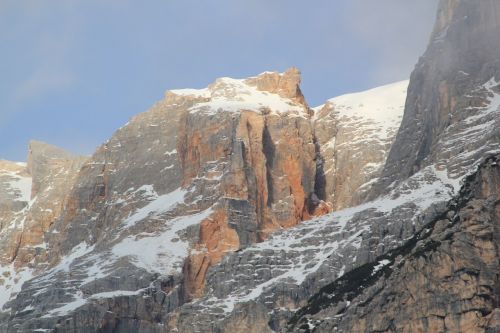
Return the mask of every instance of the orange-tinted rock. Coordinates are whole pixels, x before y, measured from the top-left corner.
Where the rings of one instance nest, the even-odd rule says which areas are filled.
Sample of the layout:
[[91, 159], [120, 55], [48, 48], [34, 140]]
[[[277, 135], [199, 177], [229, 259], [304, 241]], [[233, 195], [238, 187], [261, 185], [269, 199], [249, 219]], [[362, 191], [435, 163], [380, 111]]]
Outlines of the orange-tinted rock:
[[240, 245], [238, 236], [235, 230], [229, 227], [226, 212], [222, 209], [217, 209], [210, 217], [201, 222], [200, 229], [200, 238], [199, 242], [193, 249], [188, 259], [187, 266], [186, 289], [191, 297], [198, 297], [202, 294], [205, 283], [205, 276], [209, 267], [219, 262], [223, 258], [226, 253], [238, 250]]
[[[220, 261], [224, 254], [266, 239], [270, 233], [278, 229], [291, 227], [310, 217], [328, 210], [320, 208], [314, 212], [316, 203], [310, 200], [314, 195], [316, 171], [314, 136], [308, 107], [303, 102], [299, 86], [300, 78], [296, 70], [291, 70], [285, 74], [265, 73], [257, 77], [245, 80], [245, 84], [254, 85], [260, 90], [288, 98], [292, 108], [301, 109], [302, 113], [277, 112], [271, 109], [259, 110], [242, 109], [234, 111], [220, 109], [214, 114], [203, 110], [184, 113], [180, 125], [177, 147], [183, 174], [183, 183], [186, 187], [205, 179], [220, 178], [220, 185], [215, 193], [205, 194], [219, 197], [220, 204], [211, 217], [200, 224], [200, 240], [192, 252], [186, 269], [188, 290], [193, 297], [199, 296], [203, 288], [206, 271], [212, 265]], [[238, 216], [236, 205], [252, 212], [250, 216]], [[231, 84], [219, 81], [213, 86]], [[220, 170], [214, 171], [212, 165], [218, 165]]]
[[319, 203], [314, 209], [311, 214], [312, 216], [317, 217], [325, 215], [332, 212], [333, 210], [332, 204], [328, 202], [322, 201], [319, 202]]
[[29, 147], [28, 162], [27, 166], [17, 166], [23, 169], [26, 177], [30, 177], [31, 197], [32, 201], [22, 214], [13, 219], [7, 242], [2, 242], [5, 248], [2, 254], [7, 262], [13, 262], [17, 268], [23, 267], [34, 260], [41, 261], [46, 260], [46, 246], [44, 237], [46, 232], [62, 212], [66, 198], [70, 191], [77, 174], [85, 158], [72, 155], [57, 147], [37, 141], [31, 141]]

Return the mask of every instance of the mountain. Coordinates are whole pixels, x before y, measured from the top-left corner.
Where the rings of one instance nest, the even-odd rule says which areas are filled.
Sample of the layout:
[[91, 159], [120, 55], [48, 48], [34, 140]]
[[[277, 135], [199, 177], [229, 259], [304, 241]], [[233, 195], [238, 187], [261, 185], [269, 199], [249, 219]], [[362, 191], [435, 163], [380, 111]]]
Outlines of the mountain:
[[486, 159], [475, 172], [467, 177], [460, 192], [441, 214], [429, 222], [426, 227], [398, 247], [377, 258], [377, 260], [360, 266], [321, 288], [291, 319], [286, 331], [297, 332], [334, 332], [498, 332], [500, 325], [500, 312], [498, 308], [498, 247], [500, 236], [498, 231], [500, 187], [500, 160], [498, 155]]
[[[9, 278], [4, 281], [4, 307], [2, 329], [9, 331], [29, 331], [34, 329], [95, 330], [101, 328], [121, 330], [158, 330], [184, 304], [203, 296], [207, 273], [228, 254], [264, 241], [276, 230], [291, 228], [304, 221], [330, 212], [334, 206], [327, 198], [344, 196], [343, 187], [359, 188], [380, 173], [401, 115], [406, 83], [380, 89], [398, 98], [397, 107], [373, 97], [373, 91], [356, 95], [366, 97], [365, 106], [351, 109], [348, 96], [330, 101], [316, 112], [308, 107], [300, 90], [300, 72], [293, 68], [284, 73], [268, 72], [246, 79], [220, 78], [205, 89], [171, 90], [150, 110], [135, 117], [117, 132], [89, 158], [76, 157], [48, 144], [31, 142], [27, 166], [13, 164], [19, 177], [26, 175], [25, 186], [31, 186], [30, 194], [21, 205], [16, 229], [2, 228], [1, 235], [7, 239], [5, 252], [30, 253], [6, 257], [3, 265], [9, 269]], [[350, 147], [363, 155], [371, 150], [379, 151], [357, 163], [358, 167], [342, 170], [346, 180], [331, 184], [328, 178], [335, 170], [322, 170], [332, 161], [322, 156], [331, 150], [339, 156], [335, 163], [345, 163], [350, 157], [337, 153]], [[381, 139], [377, 133], [383, 120], [372, 117], [377, 111], [370, 108], [381, 108], [391, 114], [394, 122]], [[350, 206], [354, 201], [346, 196], [341, 203]], [[334, 123], [336, 132], [328, 132], [327, 123]], [[13, 213], [9, 199], [6, 212]], [[360, 140], [350, 142], [356, 135]]]
[[386, 159], [400, 125], [403, 114], [409, 81], [403, 81], [363, 92], [345, 95], [330, 99], [325, 104], [315, 108], [314, 125], [321, 158], [322, 186], [319, 191], [325, 200], [332, 203], [335, 211], [362, 203], [374, 183], [380, 176]]
[[44, 269], [47, 265], [46, 260], [48, 255], [46, 237], [54, 218], [59, 216], [64, 206], [64, 200], [69, 193], [73, 182], [85, 158], [72, 155], [56, 147], [41, 142], [33, 141], [29, 144], [28, 164], [0, 161], [0, 264], [0, 306], [4, 306], [12, 294], [18, 292], [25, 281], [33, 277], [34, 268]]
[[42, 142], [30, 143], [27, 164], [0, 161], [0, 332], [232, 332], [498, 332], [500, 327], [499, 296], [500, 91], [499, 30], [500, 5], [493, 0], [441, 0], [436, 25], [427, 50], [408, 81], [330, 99], [323, 105], [310, 109], [301, 91], [299, 70], [292, 68], [283, 73], [267, 72], [245, 79], [220, 78], [204, 89], [171, 90], [148, 111], [134, 117], [89, 157], [76, 156]]
[[[293, 316], [288, 323], [287, 331], [306, 332], [500, 332], [499, 289], [499, 270], [498, 160], [500, 149], [500, 87], [499, 83], [500, 71], [499, 53], [500, 49], [500, 3], [492, 1], [444, 0], [440, 2], [437, 21], [428, 49], [418, 63], [410, 81], [404, 117], [381, 176], [375, 183], [369, 195], [376, 202], [381, 195], [397, 197], [408, 193], [423, 198], [410, 182], [424, 180], [430, 185], [436, 183], [435, 177], [455, 188], [460, 184], [461, 191], [453, 191], [446, 207], [436, 207], [439, 214], [424, 220], [410, 238], [384, 232], [384, 239], [391, 237], [400, 240], [400, 246], [391, 247], [371, 260], [359, 263], [356, 268], [319, 289]], [[386, 242], [377, 240], [377, 247]], [[442, 186], [438, 186], [439, 191], [447, 190]]]
[[438, 15], [428, 48], [419, 61], [411, 77], [405, 113], [395, 144], [390, 154], [377, 190], [372, 194], [372, 198], [386, 191], [402, 180], [429, 166], [434, 164], [447, 169], [452, 178], [459, 178], [471, 171], [471, 166], [476, 165], [482, 157], [499, 151], [498, 138], [500, 128], [497, 113], [499, 104], [498, 91], [500, 40], [497, 36], [500, 31], [500, 2], [493, 0], [474, 1], [470, 0], [441, 0]]

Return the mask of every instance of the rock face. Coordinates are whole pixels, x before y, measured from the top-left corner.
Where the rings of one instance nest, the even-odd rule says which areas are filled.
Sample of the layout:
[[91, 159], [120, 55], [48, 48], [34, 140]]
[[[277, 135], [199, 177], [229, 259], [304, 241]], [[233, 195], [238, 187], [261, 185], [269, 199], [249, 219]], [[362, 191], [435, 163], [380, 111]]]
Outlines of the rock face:
[[40, 256], [40, 249], [34, 251], [30, 248], [45, 247], [45, 242], [44, 235], [51, 227], [53, 223], [61, 214], [65, 205], [65, 201], [71, 190], [77, 175], [82, 165], [87, 158], [70, 154], [59, 148], [48, 144], [36, 141], [31, 141], [29, 147], [28, 162], [26, 168], [31, 177], [31, 193], [30, 197], [32, 201], [29, 206], [20, 239], [18, 255], [20, 263], [27, 263], [39, 256]]
[[31, 197], [31, 177], [27, 172], [25, 164], [15, 163], [7, 161], [0, 161], [0, 230], [6, 228], [8, 223], [13, 220], [15, 214], [25, 208]]
[[[217, 187], [212, 193], [202, 192], [197, 194], [205, 199], [212, 196], [214, 200], [214, 212], [209, 219], [202, 221], [200, 228], [200, 239], [186, 269], [188, 274], [188, 290], [192, 290], [193, 296], [200, 296], [207, 268], [220, 260], [226, 252], [234, 251], [266, 238], [269, 233], [277, 229], [291, 227], [313, 214], [319, 203], [314, 193], [314, 183], [316, 174], [314, 136], [309, 117], [309, 112], [298, 87], [300, 77], [295, 69], [281, 75], [274, 73], [265, 73], [258, 77], [242, 81], [221, 78], [205, 91], [174, 91], [170, 93], [187, 99], [194, 95], [211, 100], [196, 105], [184, 114], [180, 123], [177, 149], [183, 175], [182, 185], [187, 186], [198, 182], [202, 183], [204, 178], [213, 180]], [[258, 89], [268, 89], [262, 92]]]
[[373, 183], [379, 178], [396, 134], [399, 128], [403, 114], [407, 91], [408, 80], [397, 83], [381, 87], [364, 92], [345, 95], [331, 99], [325, 104], [314, 109], [316, 113], [314, 120], [316, 137], [320, 152], [320, 177], [317, 181], [317, 191], [321, 198], [333, 204], [334, 211], [360, 204], [368, 193]]
[[[444, 34], [437, 39], [435, 33], [428, 50], [412, 76], [402, 124], [395, 140], [381, 178], [370, 191], [368, 198], [373, 200], [358, 206], [331, 214], [289, 230], [275, 234], [265, 242], [228, 256], [208, 273], [206, 293], [203, 297], [182, 307], [177, 318], [177, 326], [181, 332], [264, 332], [298, 330], [309, 331], [303, 320], [297, 328], [292, 320], [297, 310], [308, 306], [310, 295], [322, 295], [322, 288], [343, 280], [347, 285], [355, 278], [370, 280], [375, 267], [384, 267], [384, 255], [390, 255], [405, 245], [408, 239], [424, 234], [423, 230], [449, 211], [447, 202], [458, 195], [461, 182], [489, 155], [500, 151], [499, 128], [499, 86], [493, 60], [496, 56], [489, 45], [485, 55], [469, 56], [470, 65], [464, 69], [447, 67], [446, 60], [450, 54], [463, 54], [462, 50], [481, 53], [481, 48], [469, 48], [468, 43], [477, 44], [476, 37], [484, 42], [497, 37], [495, 19], [486, 19], [487, 24], [477, 17], [496, 13], [498, 5], [491, 2], [456, 1], [442, 3], [439, 17], [452, 17], [438, 24], [436, 30], [449, 26], [448, 34]], [[459, 332], [469, 325], [485, 332], [494, 324], [473, 325], [468, 318], [477, 314], [473, 306], [463, 305], [463, 313], [456, 308], [448, 308], [443, 311]], [[426, 302], [436, 302], [422, 310], [432, 314], [432, 310], [451, 300], [457, 305], [468, 297], [456, 292], [445, 298], [442, 291]], [[441, 93], [435, 82], [441, 82], [444, 73], [450, 74], [448, 85], [462, 88], [456, 96], [461, 102], [453, 102], [452, 93]], [[488, 316], [496, 301], [486, 304], [497, 292], [487, 287], [488, 291], [479, 308], [484, 321], [493, 320]], [[377, 319], [365, 322], [366, 327], [356, 325], [358, 317], [354, 314], [343, 323], [344, 331], [369, 331], [370, 324], [376, 323]], [[465, 266], [475, 259], [488, 263], [476, 265], [472, 269], [483, 268], [485, 276], [495, 276], [490, 258], [476, 258], [472, 254], [466, 254]], [[335, 299], [328, 314], [341, 314], [350, 304], [344, 300]], [[411, 331], [425, 332], [434, 330], [415, 318]], [[404, 321], [393, 313], [394, 317], [387, 316], [384, 322]], [[398, 331], [394, 328], [380, 325], [381, 331]], [[471, 37], [480, 27], [484, 35]], [[357, 292], [361, 294], [366, 286], [362, 284]], [[469, 11], [470, 19], [462, 20]], [[444, 49], [449, 50], [448, 56], [442, 54]], [[335, 328], [330, 324], [324, 331]], [[382, 305], [388, 298], [379, 300]], [[489, 280], [488, 286], [496, 285]], [[318, 320], [325, 317], [319, 313]], [[472, 247], [463, 247], [466, 252]], [[449, 115], [450, 121], [444, 120]]]
[[497, 54], [499, 5], [492, 0], [442, 0], [432, 43], [412, 75], [401, 127], [395, 138], [405, 97], [405, 82], [358, 94], [338, 97], [310, 110], [299, 88], [300, 74], [295, 68], [282, 73], [267, 72], [244, 80], [220, 78], [204, 90], [169, 90], [163, 100], [122, 127], [87, 160], [40, 143], [31, 143], [28, 165], [0, 162], [0, 270], [0, 332], [232, 332], [464, 332], [498, 332], [498, 223], [499, 213], [500, 91]]
[[[266, 240], [274, 230], [291, 228], [302, 221], [330, 212], [331, 204], [321, 200], [317, 192], [317, 159], [322, 156], [317, 143], [313, 112], [307, 105], [299, 87], [300, 73], [294, 68], [282, 74], [269, 72], [244, 80], [221, 78], [204, 90], [172, 90], [149, 111], [139, 115], [118, 131], [88, 159], [73, 157], [57, 148], [37, 142], [31, 142], [27, 166], [8, 164], [18, 178], [25, 175], [32, 202], [16, 202], [20, 191], [13, 190], [2, 201], [5, 221], [11, 221], [14, 213], [25, 208], [28, 228], [19, 225], [21, 237], [5, 234], [16, 245], [8, 245], [3, 253], [16, 248], [15, 260], [11, 253], [5, 263], [14, 263], [26, 275], [18, 281], [19, 295], [6, 304], [2, 329], [8, 331], [28, 331], [39, 328], [64, 330], [91, 331], [103, 328], [119, 330], [164, 330], [164, 323], [170, 321], [174, 310], [192, 299], [203, 295], [207, 271], [229, 254]], [[131, 314], [124, 301], [142, 309]]]
[[[27, 169], [33, 177], [30, 191], [41, 210], [54, 212], [46, 218], [38, 217], [32, 221], [40, 221], [41, 227], [30, 227], [29, 233], [36, 232], [37, 251], [32, 255], [32, 243], [22, 243], [17, 248], [30, 254], [25, 256], [36, 263], [19, 283], [25, 282], [17, 297], [7, 303], [1, 328], [6, 331], [21, 332], [36, 329], [51, 329], [90, 332], [100, 329], [123, 331], [164, 331], [176, 326], [182, 304], [205, 295], [206, 274], [228, 254], [264, 241], [276, 230], [290, 228], [305, 220], [331, 212], [332, 204], [323, 200], [326, 196], [318, 192], [317, 180], [322, 178], [317, 168], [323, 152], [319, 144], [320, 118], [337, 117], [337, 111], [323, 106], [315, 119], [300, 90], [300, 73], [293, 68], [284, 73], [269, 72], [243, 80], [220, 78], [204, 90], [172, 90], [150, 110], [134, 118], [117, 132], [88, 159], [73, 158], [56, 148], [35, 142], [31, 144]], [[369, 181], [374, 174], [357, 175], [358, 168], [343, 172], [344, 177]], [[362, 115], [351, 115], [337, 121], [338, 128], [352, 122], [363, 123]], [[360, 161], [360, 169], [370, 162], [382, 164], [385, 154]], [[59, 193], [63, 199], [43, 199], [49, 189]], [[326, 146], [333, 137], [322, 136]], [[342, 202], [346, 205], [352, 201], [347, 199]]]
[[45, 241], [45, 236], [56, 218], [60, 215], [75, 177], [85, 158], [71, 155], [56, 147], [41, 142], [31, 141], [29, 151], [28, 164], [2, 161], [0, 165], [0, 216], [1, 225], [0, 232], [0, 306], [4, 306], [11, 296], [19, 291], [23, 282], [32, 277], [35, 271], [41, 272], [45, 267], [44, 263], [47, 257], [47, 245]]
[[500, 154], [485, 160], [476, 173], [469, 176], [457, 197], [448, 204], [447, 211], [429, 223], [426, 228], [401, 246], [383, 255], [374, 262], [358, 267], [323, 288], [311, 298], [306, 306], [297, 311], [286, 331], [291, 332], [494, 332], [500, 331], [499, 286], [500, 267], [498, 263], [500, 255]]
[[372, 193], [371, 199], [385, 192], [399, 182], [431, 164], [438, 164], [441, 169], [447, 169], [450, 177], [457, 178], [467, 173], [470, 165], [486, 154], [498, 151], [499, 119], [497, 112], [500, 101], [498, 99], [500, 72], [500, 40], [498, 36], [500, 32], [500, 2], [493, 0], [444, 0], [440, 2], [438, 16], [428, 49], [418, 63], [411, 77], [408, 93], [407, 105], [400, 129], [383, 172], [383, 177]]

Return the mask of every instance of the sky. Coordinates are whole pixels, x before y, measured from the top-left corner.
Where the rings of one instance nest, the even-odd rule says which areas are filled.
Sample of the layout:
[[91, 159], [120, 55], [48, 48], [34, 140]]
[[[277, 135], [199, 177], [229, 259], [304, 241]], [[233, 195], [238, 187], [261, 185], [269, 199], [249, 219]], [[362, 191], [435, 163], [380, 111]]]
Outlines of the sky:
[[26, 159], [28, 141], [34, 139], [54, 144], [75, 153], [89, 155], [134, 115], [146, 110], [163, 97], [166, 90], [181, 88], [203, 88], [220, 76], [242, 78], [273, 70], [283, 71], [294, 65], [302, 71], [302, 89], [309, 104], [314, 107], [333, 97], [407, 79], [427, 44], [436, 14], [437, 0], [210, 0], [43, 0], [0, 0], [0, 159], [22, 161]]

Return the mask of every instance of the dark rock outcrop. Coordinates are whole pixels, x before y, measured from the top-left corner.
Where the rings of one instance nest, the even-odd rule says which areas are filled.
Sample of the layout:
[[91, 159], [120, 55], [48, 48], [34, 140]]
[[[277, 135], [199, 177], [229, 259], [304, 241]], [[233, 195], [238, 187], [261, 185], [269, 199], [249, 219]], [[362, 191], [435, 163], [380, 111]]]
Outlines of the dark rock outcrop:
[[[412, 75], [402, 125], [394, 141], [401, 105], [389, 97], [394, 113], [389, 126], [382, 126], [385, 120], [370, 116], [370, 110], [384, 110], [384, 106], [368, 110], [351, 98], [339, 97], [312, 112], [299, 89], [300, 73], [294, 68], [282, 74], [268, 72], [245, 80], [219, 79], [204, 90], [170, 90], [152, 109], [133, 118], [88, 159], [71, 156], [55, 148], [33, 142], [28, 166], [0, 162], [0, 247], [2, 311], [0, 315], [1, 332], [214, 332], [342, 331], [363, 332], [494, 332], [498, 327], [498, 160], [486, 157], [500, 153], [499, 5], [493, 0], [442, 0], [430, 46]], [[348, 208], [328, 214], [331, 208]], [[398, 88], [398, 99], [405, 94]]]
[[484, 160], [477, 172], [467, 178], [458, 196], [450, 202], [446, 211], [403, 245], [381, 256], [374, 262], [356, 268], [323, 288], [311, 298], [306, 306], [298, 310], [291, 320], [286, 332], [435, 332], [498, 332], [500, 328], [499, 290], [500, 276], [500, 155]]

